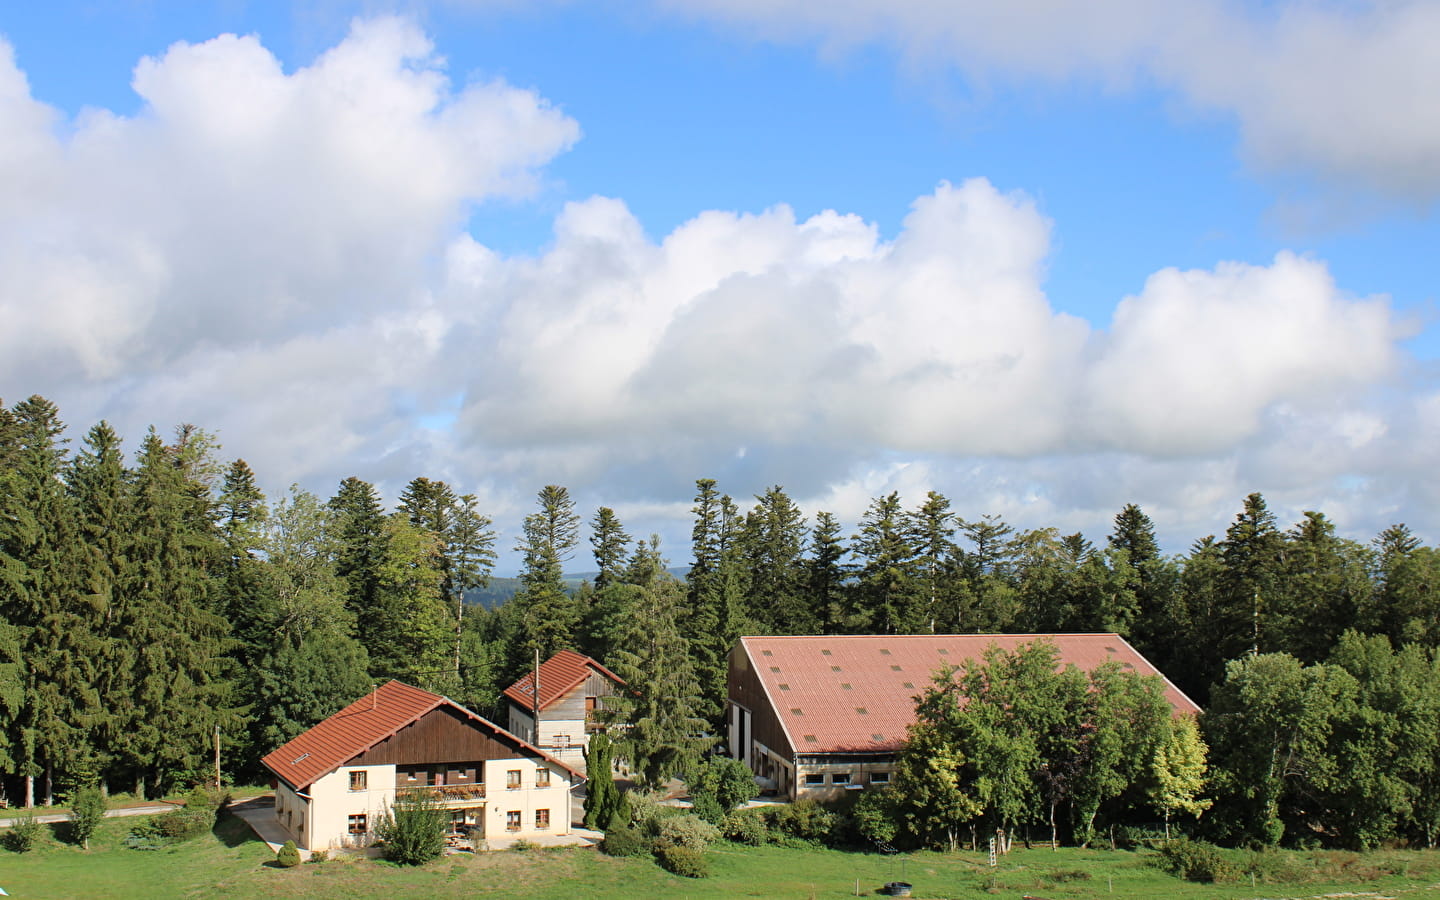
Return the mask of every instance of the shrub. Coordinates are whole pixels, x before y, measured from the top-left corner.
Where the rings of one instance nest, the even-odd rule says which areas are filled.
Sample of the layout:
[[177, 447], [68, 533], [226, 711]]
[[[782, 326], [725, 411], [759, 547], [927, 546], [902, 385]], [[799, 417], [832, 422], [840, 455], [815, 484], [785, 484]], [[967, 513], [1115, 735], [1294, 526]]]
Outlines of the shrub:
[[313, 850], [307, 863], [312, 864], [317, 864], [327, 862], [330, 858], [328, 850]]
[[515, 852], [528, 852], [541, 849], [541, 845], [535, 842], [522, 838], [517, 840], [511, 845], [510, 849]]
[[1172, 874], [1190, 881], [1209, 883], [1229, 877], [1229, 868], [1219, 849], [1210, 843], [1183, 838], [1163, 844], [1159, 847], [1161, 867]]
[[29, 852], [39, 843], [43, 830], [43, 826], [35, 817], [34, 812], [26, 811], [14, 822], [5, 837], [6, 846], [11, 850], [17, 853]]
[[606, 833], [599, 846], [600, 850], [608, 855], [618, 857], [639, 857], [647, 855], [650, 851], [649, 842], [640, 832], [633, 828], [628, 826], [612, 829]]
[[726, 812], [721, 805], [713, 796], [704, 795], [692, 799], [692, 810], [694, 815], [708, 822], [717, 824], [723, 819]]
[[389, 812], [382, 816], [376, 826], [376, 836], [384, 843], [384, 855], [387, 860], [405, 865], [418, 865], [438, 858], [443, 855], [445, 843], [444, 835], [448, 821], [447, 813], [430, 794], [422, 792], [411, 792], [398, 795]]
[[677, 844], [662, 843], [656, 847], [656, 855], [664, 868], [677, 875], [692, 878], [708, 877], [709, 873], [708, 861], [703, 849]]
[[104, 819], [108, 804], [102, 792], [96, 787], [86, 787], [77, 791], [72, 799], [69, 819], [71, 840], [82, 845], [83, 848], [88, 849], [88, 841]]
[[790, 837], [806, 843], [820, 843], [830, 839], [839, 822], [839, 817], [812, 799], [803, 799], [792, 804], [769, 808], [767, 817], [770, 827]]
[[729, 814], [723, 819], [720, 827], [722, 835], [729, 841], [754, 846], [761, 846], [770, 842], [771, 836], [761, 815], [754, 811], [737, 811]]
[[279, 867], [288, 868], [294, 867], [299, 865], [301, 861], [299, 851], [296, 845], [293, 841], [286, 841], [277, 852], [276, 857], [276, 863]]
[[743, 761], [723, 757], [711, 757], [695, 767], [687, 776], [687, 784], [696, 814], [713, 823], [718, 823], [725, 814], [754, 798], [759, 792], [753, 774]]
[[854, 830], [861, 839], [878, 844], [888, 844], [894, 840], [898, 831], [898, 796], [893, 785], [882, 789], [863, 792], [851, 811], [851, 819]]
[[719, 829], [714, 825], [694, 815], [679, 815], [660, 820], [657, 837], [658, 841], [669, 845], [690, 847], [701, 850], [720, 837]]
[[659, 824], [662, 819], [680, 814], [679, 810], [673, 807], [662, 806], [653, 800], [642, 795], [633, 795], [627, 791], [626, 796], [630, 809], [629, 823], [641, 833], [653, 838], [659, 835]]

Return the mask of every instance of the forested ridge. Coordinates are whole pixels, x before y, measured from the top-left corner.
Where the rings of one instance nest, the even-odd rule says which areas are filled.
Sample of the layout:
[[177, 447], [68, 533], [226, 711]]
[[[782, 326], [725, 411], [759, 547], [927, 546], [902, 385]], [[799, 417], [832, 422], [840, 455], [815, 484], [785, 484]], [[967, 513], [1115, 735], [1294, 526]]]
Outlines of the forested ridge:
[[[517, 534], [523, 565], [515, 597], [494, 610], [463, 602], [466, 592], [484, 588], [495, 560], [496, 531], [474, 498], [440, 481], [416, 476], [388, 511], [372, 484], [346, 477], [328, 499], [297, 489], [269, 498], [244, 460], [225, 462], [212, 435], [187, 425], [164, 438], [152, 428], [128, 460], [120, 436], [102, 421], [73, 442], [53, 404], [36, 396], [0, 410], [0, 771], [9, 803], [44, 802], [89, 782], [153, 793], [206, 776], [217, 728], [228, 774], [256, 778], [259, 757], [389, 677], [432, 689], [493, 717], [500, 712], [499, 691], [542, 655], [570, 646], [605, 662], [635, 687], [616, 714], [647, 725], [627, 751], [648, 780], [682, 772], [701, 749], [694, 735], [718, 729], [723, 709], [726, 655], [740, 634], [1120, 632], [1206, 710], [1200, 723], [1211, 766], [1202, 792], [1214, 805], [1199, 820], [1210, 834], [1234, 842], [1312, 841], [1360, 846], [1401, 838], [1432, 846], [1440, 832], [1440, 623], [1431, 589], [1440, 559], [1400, 524], [1364, 544], [1344, 539], [1318, 510], [1286, 528], [1253, 493], [1223, 535], [1201, 537], [1186, 553], [1166, 556], [1144, 511], [1129, 504], [1100, 542], [1050, 528], [1019, 530], [992, 515], [959, 513], [936, 491], [910, 509], [894, 493], [874, 499], [852, 532], [826, 511], [808, 519], [778, 485], [744, 508], [708, 478], [696, 482], [688, 578], [675, 579], [657, 539], [635, 540], [610, 508], [599, 508], [586, 524], [563, 486], [545, 486]], [[1082, 809], [1054, 786], [1058, 760], [1036, 756], [1002, 817], [1009, 825], [1052, 823], [1061, 804], [1075, 833], [1156, 814], [1155, 789], [1127, 783]], [[942, 682], [921, 699], [937, 752], [962, 752], [952, 730], [962, 715]], [[961, 777], [953, 801], [954, 824], [996, 810]], [[595, 576], [575, 590], [562, 573], [582, 551], [593, 555]], [[910, 829], [917, 838], [937, 840], [928, 821]]]

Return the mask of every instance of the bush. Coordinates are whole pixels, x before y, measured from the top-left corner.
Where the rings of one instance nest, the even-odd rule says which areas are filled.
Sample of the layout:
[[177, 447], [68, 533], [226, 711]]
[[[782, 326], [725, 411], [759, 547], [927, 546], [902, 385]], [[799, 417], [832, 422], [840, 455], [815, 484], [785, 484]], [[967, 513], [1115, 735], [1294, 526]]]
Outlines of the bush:
[[627, 791], [626, 796], [630, 810], [629, 823], [641, 833], [653, 838], [659, 835], [659, 823], [663, 819], [681, 814], [680, 810], [673, 807], [662, 806], [650, 798], [640, 795], [633, 795]]
[[600, 850], [608, 855], [618, 857], [641, 857], [649, 854], [650, 849], [648, 840], [638, 831], [631, 826], [612, 829], [606, 833], [599, 846]]
[[307, 861], [308, 864], [317, 864], [327, 862], [330, 858], [328, 850], [315, 850], [311, 852], [310, 857]]
[[397, 795], [389, 813], [381, 817], [375, 828], [376, 835], [384, 844], [384, 855], [387, 860], [405, 865], [419, 865], [443, 856], [448, 815], [430, 794], [418, 792]]
[[79, 790], [72, 799], [69, 820], [71, 840], [88, 850], [88, 841], [104, 819], [108, 804], [102, 792], [96, 787], [87, 787]]
[[888, 844], [894, 840], [898, 832], [898, 796], [893, 785], [882, 789], [863, 792], [851, 811], [852, 826], [860, 839], [877, 844]]
[[21, 853], [29, 852], [39, 843], [44, 829], [43, 825], [37, 821], [33, 812], [27, 810], [14, 822], [5, 837], [5, 845], [14, 852]]
[[299, 851], [295, 843], [287, 840], [277, 852], [276, 857], [276, 863], [278, 867], [289, 868], [297, 866], [302, 862]]
[[1161, 867], [1172, 874], [1190, 881], [1207, 883], [1223, 880], [1231, 873], [1220, 849], [1209, 843], [1183, 838], [1163, 844], [1159, 847]]
[[138, 850], [154, 850], [166, 845], [185, 841], [210, 831], [216, 823], [218, 812], [230, 798], [227, 792], [217, 791], [198, 785], [189, 795], [183, 807], [157, 816], [152, 816], [132, 827], [125, 841], [126, 846]]
[[803, 799], [792, 804], [767, 808], [768, 824], [771, 828], [799, 841], [807, 843], [822, 843], [830, 840], [840, 821], [838, 816], [811, 799]]
[[687, 777], [687, 784], [696, 814], [713, 823], [718, 823], [725, 814], [749, 801], [759, 794], [759, 789], [748, 766], [741, 761], [724, 757], [710, 757], [695, 767]]
[[669, 845], [690, 847], [698, 850], [702, 850], [720, 837], [719, 829], [714, 825], [694, 815], [680, 815], [660, 820], [658, 830], [657, 841]]
[[510, 850], [523, 853], [541, 849], [541, 845], [535, 842], [522, 838], [517, 840], [511, 845]]
[[723, 819], [720, 827], [722, 835], [729, 841], [754, 846], [761, 846], [770, 842], [771, 836], [761, 815], [757, 811], [734, 811]]
[[708, 861], [703, 849], [677, 844], [662, 843], [656, 847], [656, 855], [664, 868], [677, 875], [692, 878], [708, 877], [709, 871]]

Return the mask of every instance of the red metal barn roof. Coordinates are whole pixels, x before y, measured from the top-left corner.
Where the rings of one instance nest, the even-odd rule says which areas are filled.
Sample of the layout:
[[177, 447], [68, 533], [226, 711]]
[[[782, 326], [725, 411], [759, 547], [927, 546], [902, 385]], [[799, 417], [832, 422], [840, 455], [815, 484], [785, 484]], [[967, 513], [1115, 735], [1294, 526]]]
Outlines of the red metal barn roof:
[[[936, 670], [980, 658], [991, 645], [1010, 651], [1023, 644], [1049, 639], [1059, 651], [1059, 666], [1071, 664], [1087, 672], [1111, 660], [1142, 675], [1163, 675], [1118, 634], [994, 634], [988, 635], [812, 636], [742, 637], [740, 642], [797, 754], [895, 752], [905, 743], [907, 727], [913, 723], [915, 700], [931, 683]], [[1197, 713], [1200, 708], [1166, 679], [1164, 695], [1178, 713]]]
[[[567, 649], [558, 652], [540, 665], [540, 709], [545, 709], [584, 681], [592, 670], [598, 672], [617, 684], [625, 684], [623, 680], [594, 659]], [[533, 687], [534, 671], [527, 673], [504, 691], [505, 696], [518, 705], [527, 710], [535, 708], [535, 699]]]
[[507, 739], [526, 755], [541, 758], [582, 778], [574, 769], [491, 722], [444, 697], [397, 681], [391, 680], [265, 756], [261, 763], [298, 790], [305, 787], [441, 706], [454, 708], [475, 724]]

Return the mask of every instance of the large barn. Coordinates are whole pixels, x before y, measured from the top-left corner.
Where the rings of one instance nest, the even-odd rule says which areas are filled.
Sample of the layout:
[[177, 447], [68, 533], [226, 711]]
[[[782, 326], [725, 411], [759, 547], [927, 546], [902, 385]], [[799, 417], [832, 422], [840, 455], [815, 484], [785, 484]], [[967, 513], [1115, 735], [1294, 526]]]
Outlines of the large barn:
[[913, 724], [915, 700], [930, 683], [936, 670], [981, 657], [991, 645], [1011, 652], [1021, 645], [1047, 639], [1059, 650], [1059, 665], [1073, 664], [1086, 672], [1112, 661], [1133, 672], [1164, 678], [1165, 696], [1177, 713], [1198, 713], [1199, 707], [1118, 634], [895, 635], [742, 637], [730, 654], [728, 678], [728, 748], [731, 757], [744, 761], [783, 796], [829, 798], [843, 791], [888, 784], [909, 725]]

